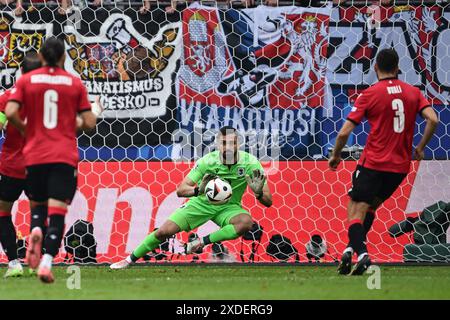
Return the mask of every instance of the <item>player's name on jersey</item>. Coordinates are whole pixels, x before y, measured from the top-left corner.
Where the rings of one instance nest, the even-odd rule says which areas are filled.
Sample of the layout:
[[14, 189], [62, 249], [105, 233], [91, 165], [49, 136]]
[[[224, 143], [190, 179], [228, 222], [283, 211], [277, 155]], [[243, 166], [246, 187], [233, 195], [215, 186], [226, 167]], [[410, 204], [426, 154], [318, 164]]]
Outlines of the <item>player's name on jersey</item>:
[[71, 86], [73, 81], [71, 77], [60, 75], [39, 74], [36, 74], [31, 76], [30, 81], [31, 83], [36, 84], [45, 84], [60, 85], [64, 85]]
[[92, 81], [83, 81], [87, 89], [90, 94], [97, 94], [108, 95], [138, 93], [157, 92], [163, 90], [163, 80], [160, 76], [155, 78], [152, 78], [143, 80], [131, 81], [110, 81], [106, 82]]
[[388, 86], [387, 89], [388, 93], [391, 94], [395, 94], [402, 93], [402, 91], [401, 86], [397, 85], [398, 86]]

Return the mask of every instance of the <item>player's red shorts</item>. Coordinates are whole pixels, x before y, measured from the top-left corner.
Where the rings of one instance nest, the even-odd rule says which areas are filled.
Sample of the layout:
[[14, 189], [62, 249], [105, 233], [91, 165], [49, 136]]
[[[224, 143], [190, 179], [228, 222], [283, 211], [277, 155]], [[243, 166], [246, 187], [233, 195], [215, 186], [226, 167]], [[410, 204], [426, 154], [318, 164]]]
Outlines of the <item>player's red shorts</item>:
[[0, 175], [0, 200], [8, 202], [13, 202], [17, 201], [24, 190], [28, 197], [26, 185], [26, 179], [20, 179], [1, 174]]
[[376, 198], [380, 199], [384, 201], [390, 197], [395, 191], [407, 175], [407, 174], [379, 171], [371, 169], [358, 165], [355, 170], [352, 176], [352, 187], [348, 193], [352, 200], [356, 202], [364, 202], [369, 204], [373, 204]]
[[27, 167], [27, 174], [26, 181], [28, 186], [29, 198], [34, 201], [39, 202], [47, 201], [50, 198], [65, 202], [69, 205], [72, 201], [76, 191], [77, 185], [77, 169], [74, 167], [64, 163], [52, 163], [50, 164], [42, 164], [30, 166]]

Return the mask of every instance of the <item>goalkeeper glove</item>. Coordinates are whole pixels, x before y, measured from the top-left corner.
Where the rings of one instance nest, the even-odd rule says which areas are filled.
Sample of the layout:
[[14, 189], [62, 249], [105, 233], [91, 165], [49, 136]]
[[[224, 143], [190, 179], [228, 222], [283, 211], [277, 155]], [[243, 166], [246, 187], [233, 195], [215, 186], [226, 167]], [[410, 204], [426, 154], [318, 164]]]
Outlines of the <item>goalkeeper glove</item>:
[[217, 175], [210, 174], [206, 174], [203, 178], [199, 186], [198, 190], [198, 194], [200, 195], [204, 194], [206, 187], [207, 183], [217, 177], [215, 176]]
[[251, 177], [247, 174], [245, 177], [247, 183], [258, 199], [262, 198], [264, 184], [266, 180], [264, 173], [259, 170], [254, 170], [253, 172], [253, 176]]

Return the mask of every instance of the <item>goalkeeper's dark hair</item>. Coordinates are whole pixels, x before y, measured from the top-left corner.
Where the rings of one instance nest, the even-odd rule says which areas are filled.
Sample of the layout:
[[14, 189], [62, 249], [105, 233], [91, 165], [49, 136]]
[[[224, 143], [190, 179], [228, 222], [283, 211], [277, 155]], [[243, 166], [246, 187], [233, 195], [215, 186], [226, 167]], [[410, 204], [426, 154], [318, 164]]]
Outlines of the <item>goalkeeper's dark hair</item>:
[[39, 68], [43, 65], [42, 64], [37, 53], [35, 52], [28, 52], [23, 59], [21, 64], [22, 74], [24, 74]]
[[388, 48], [390, 49], [384, 49], [379, 52], [376, 58], [376, 63], [378, 67], [378, 70], [385, 73], [392, 73], [398, 68], [399, 58], [399, 57], [397, 53], [393, 48]]
[[229, 135], [232, 134], [237, 134], [237, 131], [234, 127], [230, 126], [224, 126], [219, 129], [219, 134], [223, 136]]
[[55, 37], [49, 37], [44, 43], [40, 51], [41, 54], [46, 62], [48, 66], [53, 66], [53, 67], [57, 66], [57, 64], [61, 59], [65, 53], [65, 46], [63, 41]]

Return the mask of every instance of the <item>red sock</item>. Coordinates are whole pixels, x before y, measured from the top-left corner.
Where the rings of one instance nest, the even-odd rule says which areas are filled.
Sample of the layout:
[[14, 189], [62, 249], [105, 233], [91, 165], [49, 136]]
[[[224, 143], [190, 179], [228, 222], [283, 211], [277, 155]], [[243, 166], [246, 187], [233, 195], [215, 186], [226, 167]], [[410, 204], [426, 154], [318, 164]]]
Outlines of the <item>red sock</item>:
[[67, 212], [67, 208], [55, 207], [48, 207], [48, 216], [56, 215], [60, 215], [65, 216]]
[[0, 211], [0, 217], [7, 217], [11, 216], [11, 212], [8, 212]]

